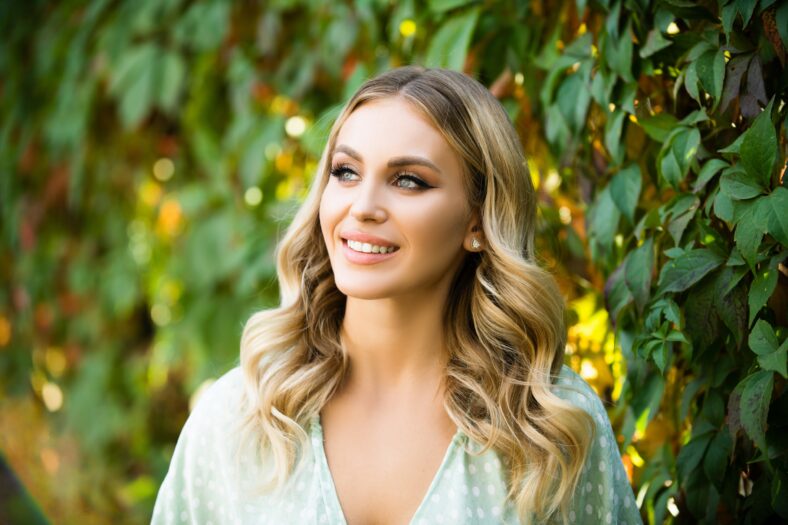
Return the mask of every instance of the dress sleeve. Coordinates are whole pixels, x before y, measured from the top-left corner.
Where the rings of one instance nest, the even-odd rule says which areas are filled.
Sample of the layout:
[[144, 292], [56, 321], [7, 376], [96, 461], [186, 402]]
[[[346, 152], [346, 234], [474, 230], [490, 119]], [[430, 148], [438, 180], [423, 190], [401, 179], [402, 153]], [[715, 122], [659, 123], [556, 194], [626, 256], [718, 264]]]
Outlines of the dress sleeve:
[[168, 471], [157, 495], [151, 523], [155, 525], [185, 524], [232, 523], [236, 521], [236, 513], [232, 504], [233, 496], [227, 493], [230, 486], [231, 464], [227, 415], [228, 411], [228, 375], [214, 384], [203, 394], [187, 420], [178, 439]]
[[[642, 525], [642, 520], [629, 483], [609, 419], [600, 399], [590, 386], [574, 372], [570, 372], [572, 376], [568, 382], [575, 392], [568, 394], [568, 399], [576, 403], [591, 415], [595, 423], [595, 434], [570, 508], [569, 517], [570, 523], [589, 523], [631, 525]], [[558, 394], [566, 399], [567, 395]]]

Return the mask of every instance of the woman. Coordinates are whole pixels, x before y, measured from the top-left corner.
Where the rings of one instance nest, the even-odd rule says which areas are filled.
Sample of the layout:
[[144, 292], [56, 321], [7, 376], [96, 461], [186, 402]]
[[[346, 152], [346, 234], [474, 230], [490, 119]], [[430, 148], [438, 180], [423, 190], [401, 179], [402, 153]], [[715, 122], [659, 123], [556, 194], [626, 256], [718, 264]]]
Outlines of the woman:
[[278, 269], [282, 299], [280, 307], [255, 314], [247, 323], [241, 342], [241, 366], [225, 375], [203, 396], [184, 427], [154, 509], [154, 523], [344, 523], [353, 524], [456, 523], [640, 523], [640, 519], [605, 412], [598, 398], [581, 378], [562, 365], [565, 336], [562, 300], [552, 278], [534, 264], [533, 243], [536, 201], [517, 136], [500, 104], [480, 83], [458, 72], [406, 66], [386, 73], [364, 84], [348, 103], [332, 128], [312, 190], [278, 248]]

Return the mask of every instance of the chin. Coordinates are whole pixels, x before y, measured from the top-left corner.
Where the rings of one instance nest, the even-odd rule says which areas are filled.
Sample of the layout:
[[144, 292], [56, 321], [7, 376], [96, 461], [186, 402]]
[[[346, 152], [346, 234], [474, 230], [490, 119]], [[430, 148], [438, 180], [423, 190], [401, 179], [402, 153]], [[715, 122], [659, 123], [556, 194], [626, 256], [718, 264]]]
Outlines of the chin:
[[335, 277], [335, 284], [338, 290], [346, 296], [364, 300], [373, 300], [389, 298], [402, 291], [396, 289], [390, 285], [382, 283], [378, 280], [374, 282], [369, 282], [365, 279]]
[[355, 285], [345, 286], [337, 283], [337, 287], [341, 293], [348, 297], [365, 300], [373, 300], [386, 298], [392, 296], [392, 294], [384, 289], [359, 286], [357, 282]]

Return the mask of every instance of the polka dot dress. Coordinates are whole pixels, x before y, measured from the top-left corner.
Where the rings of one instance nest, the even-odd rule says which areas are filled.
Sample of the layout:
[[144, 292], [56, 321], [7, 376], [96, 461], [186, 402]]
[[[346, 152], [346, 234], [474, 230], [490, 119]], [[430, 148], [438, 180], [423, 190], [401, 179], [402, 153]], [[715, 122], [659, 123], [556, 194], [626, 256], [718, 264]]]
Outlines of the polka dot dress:
[[[284, 487], [275, 492], [264, 492], [261, 485], [271, 466], [262, 464], [252, 452], [243, 453], [238, 445], [239, 413], [242, 385], [241, 369], [236, 368], [221, 378], [202, 396], [181, 433], [166, 477], [160, 489], [154, 508], [152, 523], [156, 525], [185, 524], [319, 524], [346, 525], [325, 455], [322, 428], [318, 418], [312, 419], [309, 429], [311, 449]], [[501, 461], [494, 450], [479, 454], [481, 448], [459, 430], [452, 440], [426, 494], [411, 520], [411, 525], [444, 524], [519, 524], [513, 505], [506, 500], [505, 475]], [[636, 525], [642, 522], [602, 403], [590, 387], [574, 372], [564, 366], [556, 386], [556, 394], [587, 411], [597, 423], [596, 434], [573, 499], [568, 517], [570, 523]]]

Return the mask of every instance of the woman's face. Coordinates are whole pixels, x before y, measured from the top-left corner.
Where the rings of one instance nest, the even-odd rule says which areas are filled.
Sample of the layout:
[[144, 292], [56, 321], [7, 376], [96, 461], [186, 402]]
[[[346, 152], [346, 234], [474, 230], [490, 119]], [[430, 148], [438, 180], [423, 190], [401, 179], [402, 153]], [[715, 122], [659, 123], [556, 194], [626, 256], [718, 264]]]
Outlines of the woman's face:
[[322, 195], [319, 214], [322, 231], [338, 289], [348, 296], [366, 299], [377, 299], [433, 290], [451, 280], [470, 245], [472, 216], [464, 188], [461, 160], [427, 118], [401, 98], [394, 97], [366, 102], [349, 116], [339, 131], [331, 157], [331, 175]]

